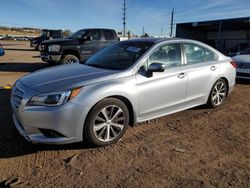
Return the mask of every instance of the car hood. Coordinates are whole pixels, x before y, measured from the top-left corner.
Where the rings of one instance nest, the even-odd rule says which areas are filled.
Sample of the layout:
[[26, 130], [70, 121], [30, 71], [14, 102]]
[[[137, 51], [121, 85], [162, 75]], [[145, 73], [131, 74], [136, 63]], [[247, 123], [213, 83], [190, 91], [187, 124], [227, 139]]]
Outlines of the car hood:
[[233, 59], [233, 60], [238, 63], [249, 63], [250, 65], [250, 55], [238, 55], [231, 58]]
[[20, 80], [24, 85], [39, 92], [43, 93], [57, 91], [61, 91], [73, 88], [91, 84], [97, 82], [106, 80], [114, 77], [120, 71], [109, 70], [92, 67], [84, 65], [77, 63], [69, 65], [62, 65], [37, 71], [22, 78]]
[[60, 45], [72, 45], [77, 44], [80, 42], [78, 41], [73, 39], [67, 38], [62, 38], [60, 39], [55, 39], [43, 41], [42, 44], [47, 45], [59, 44]]

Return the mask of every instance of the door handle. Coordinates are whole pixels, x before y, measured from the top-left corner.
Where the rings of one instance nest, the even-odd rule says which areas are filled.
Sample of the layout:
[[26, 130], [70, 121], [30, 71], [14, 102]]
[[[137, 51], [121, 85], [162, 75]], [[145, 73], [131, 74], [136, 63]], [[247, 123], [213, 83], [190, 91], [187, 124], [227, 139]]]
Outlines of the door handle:
[[211, 66], [210, 69], [212, 71], [214, 71], [218, 68], [215, 66]]
[[180, 73], [180, 75], [179, 73], [177, 77], [181, 79], [185, 78], [185, 73]]

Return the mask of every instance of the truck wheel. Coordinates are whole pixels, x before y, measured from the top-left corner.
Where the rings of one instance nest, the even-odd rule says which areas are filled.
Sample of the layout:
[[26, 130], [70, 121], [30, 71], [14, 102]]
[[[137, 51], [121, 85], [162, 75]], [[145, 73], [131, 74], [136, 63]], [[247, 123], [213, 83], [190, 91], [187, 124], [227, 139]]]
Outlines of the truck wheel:
[[79, 59], [74, 55], [67, 55], [63, 56], [63, 57], [61, 61], [61, 64], [70, 64], [79, 62]]
[[42, 47], [40, 43], [38, 46], [38, 50], [41, 51], [42, 51]]
[[41, 45], [39, 44], [38, 43], [35, 47], [36, 52], [37, 51], [41, 51]]

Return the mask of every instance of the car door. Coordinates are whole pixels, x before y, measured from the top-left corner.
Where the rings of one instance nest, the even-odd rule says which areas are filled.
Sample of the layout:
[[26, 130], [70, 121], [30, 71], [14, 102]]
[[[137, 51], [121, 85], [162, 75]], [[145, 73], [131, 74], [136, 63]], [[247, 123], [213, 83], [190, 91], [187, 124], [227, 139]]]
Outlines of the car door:
[[107, 30], [105, 29], [101, 32], [103, 32], [103, 36], [104, 40], [103, 39], [102, 47], [105, 47], [113, 43], [118, 41], [117, 35], [116, 35], [115, 31], [111, 30]]
[[[136, 76], [137, 84], [137, 88], [139, 107], [139, 121], [143, 121], [149, 119], [161, 116], [173, 111], [177, 111], [179, 109], [184, 105], [186, 96], [187, 83], [187, 79], [184, 67], [182, 65], [182, 57], [179, 43], [174, 44], [168, 44], [161, 46], [152, 52], [140, 68]], [[163, 63], [167, 66], [164, 72], [154, 72], [151, 77], [147, 75], [148, 71], [147, 69], [149, 65], [154, 62], [158, 62]]]
[[186, 73], [188, 77], [187, 98], [187, 102], [191, 105], [200, 104], [205, 103], [212, 87], [218, 78], [219, 74], [218, 56], [211, 50], [205, 47], [203, 47], [197, 44], [191, 43], [183, 43], [182, 45], [184, 53], [185, 59], [185, 61]]
[[91, 38], [91, 40], [84, 40], [80, 46], [81, 50], [81, 56], [83, 56], [85, 60], [86, 59], [91, 56], [95, 54], [95, 53], [99, 51], [101, 44], [102, 40], [102, 36], [101, 31], [96, 29], [97, 30], [93, 30], [87, 31], [87, 32], [84, 36], [84, 37], [88, 37], [87, 36]]

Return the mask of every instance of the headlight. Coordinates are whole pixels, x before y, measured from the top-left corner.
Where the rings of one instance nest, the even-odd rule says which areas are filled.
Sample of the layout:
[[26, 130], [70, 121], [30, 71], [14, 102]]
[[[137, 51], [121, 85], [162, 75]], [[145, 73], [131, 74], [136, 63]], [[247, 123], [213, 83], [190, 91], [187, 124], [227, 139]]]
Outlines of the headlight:
[[51, 52], [59, 52], [60, 48], [60, 45], [51, 45], [49, 46], [48, 47], [48, 51]]
[[29, 100], [28, 105], [31, 106], [58, 106], [64, 104], [68, 101], [72, 99], [73, 98], [78, 95], [78, 94], [81, 90], [81, 88], [77, 88], [70, 91], [56, 92], [39, 95], [33, 97]]

